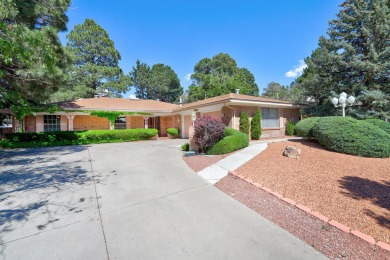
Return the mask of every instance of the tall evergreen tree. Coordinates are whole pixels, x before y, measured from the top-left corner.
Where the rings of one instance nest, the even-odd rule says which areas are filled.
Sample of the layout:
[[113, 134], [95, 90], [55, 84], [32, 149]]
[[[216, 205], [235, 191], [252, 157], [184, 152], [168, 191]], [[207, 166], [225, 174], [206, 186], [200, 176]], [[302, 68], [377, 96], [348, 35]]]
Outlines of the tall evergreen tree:
[[142, 99], [147, 99], [148, 90], [151, 86], [151, 68], [145, 63], [141, 63], [138, 59], [136, 62], [136, 66], [134, 67], [130, 73], [130, 77], [135, 90], [136, 97]]
[[63, 85], [66, 80], [66, 75], [63, 71], [68, 67], [69, 58], [64, 51], [57, 35], [59, 31], [65, 31], [68, 19], [65, 13], [70, 4], [70, 0], [28, 0], [22, 1], [11, 0], [0, 2], [0, 107], [12, 107], [19, 117], [28, 112], [32, 105], [45, 103], [53, 92]]
[[151, 86], [150, 90], [147, 95], [148, 99], [158, 100], [172, 103], [179, 100], [179, 96], [183, 93], [183, 89], [180, 84], [180, 80], [178, 79], [177, 74], [173, 71], [171, 67], [163, 64], [154, 64], [151, 69]]
[[188, 101], [194, 101], [216, 96], [235, 92], [235, 89], [240, 89], [240, 93], [249, 95], [258, 96], [259, 90], [252, 73], [245, 68], [238, 68], [236, 61], [227, 54], [221, 53], [211, 58], [204, 58], [197, 63], [194, 68], [194, 73], [190, 76], [193, 82], [188, 91]]
[[159, 100], [161, 101], [173, 103], [178, 101], [181, 94], [183, 94], [183, 89], [180, 84], [180, 81], [176, 74], [171, 67], [163, 64], [156, 64], [151, 67], [144, 63], [142, 63], [137, 59], [136, 65], [130, 73], [130, 76], [136, 91], [136, 95], [138, 98], [145, 99]]
[[73, 60], [73, 66], [70, 73], [71, 77], [71, 81], [68, 87], [57, 93], [55, 99], [60, 100], [64, 100], [93, 97], [95, 94], [104, 93], [111, 97], [118, 97], [129, 89], [130, 81], [128, 77], [124, 75], [118, 63], [121, 58], [120, 54], [115, 48], [114, 43], [109, 37], [108, 33], [92, 19], [86, 19], [84, 24], [76, 25], [67, 37], [68, 41], [67, 46], [67, 50], [72, 54]]
[[[308, 96], [316, 100], [316, 104], [308, 109], [307, 113], [311, 113], [327, 115], [336, 111], [330, 102], [330, 97], [343, 92], [356, 96], [358, 105], [349, 109], [349, 113], [358, 117], [377, 116], [390, 117], [389, 111], [378, 111], [377, 102], [388, 103], [390, 98], [390, 2], [386, 0], [346, 0], [341, 6], [341, 11], [337, 14], [337, 18], [329, 22], [328, 37], [319, 37], [319, 48], [314, 51], [311, 56], [305, 60], [308, 67], [298, 81]], [[374, 96], [382, 100], [373, 101]], [[380, 106], [385, 110], [387, 106]]]

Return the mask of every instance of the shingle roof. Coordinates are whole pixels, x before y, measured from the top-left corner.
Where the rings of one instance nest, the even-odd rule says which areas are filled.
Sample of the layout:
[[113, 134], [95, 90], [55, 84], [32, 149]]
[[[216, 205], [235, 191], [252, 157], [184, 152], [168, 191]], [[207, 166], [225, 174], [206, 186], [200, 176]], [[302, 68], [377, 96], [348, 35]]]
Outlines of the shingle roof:
[[185, 104], [180, 108], [175, 109], [178, 110], [185, 110], [189, 108], [198, 107], [219, 103], [230, 101], [238, 100], [243, 101], [249, 101], [273, 103], [278, 104], [278, 103], [283, 104], [291, 104], [291, 102], [261, 97], [257, 97], [253, 96], [239, 94], [229, 93], [231, 94], [227, 94], [211, 98], [209, 98], [195, 102]]
[[65, 110], [111, 110], [137, 112], [170, 112], [179, 105], [159, 101], [151, 100], [132, 99], [118, 98], [114, 98], [102, 97], [100, 98], [91, 98], [79, 99], [75, 101], [65, 102], [58, 103], [59, 107]]
[[291, 102], [271, 99], [262, 97], [257, 97], [246, 95], [230, 93], [231, 94], [227, 94], [190, 103], [184, 104], [180, 107], [177, 105], [159, 101], [151, 100], [116, 98], [100, 97], [102, 98], [87, 98], [74, 101], [58, 103], [61, 108], [65, 110], [113, 110], [120, 111], [143, 112], [174, 112], [200, 107], [232, 101], [246, 101], [263, 102], [279, 104], [291, 104]]

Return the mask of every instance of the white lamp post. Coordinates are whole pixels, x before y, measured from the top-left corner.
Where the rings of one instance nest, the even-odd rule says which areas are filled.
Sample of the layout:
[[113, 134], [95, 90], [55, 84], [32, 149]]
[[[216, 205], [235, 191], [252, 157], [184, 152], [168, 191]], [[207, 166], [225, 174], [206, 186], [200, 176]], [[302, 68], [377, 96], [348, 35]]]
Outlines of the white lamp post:
[[195, 111], [193, 111], [191, 116], [192, 122], [193, 127], [194, 125], [195, 120], [196, 122], [196, 115]]
[[[332, 104], [336, 107], [342, 107], [343, 117], [345, 117], [345, 108], [348, 104], [349, 105], [351, 106], [355, 101], [355, 97], [352, 96], [352, 95], [347, 98], [347, 94], [344, 92], [343, 91], [340, 95], [340, 96], [338, 99], [335, 97], [331, 99]], [[337, 104], [340, 103], [339, 105]]]

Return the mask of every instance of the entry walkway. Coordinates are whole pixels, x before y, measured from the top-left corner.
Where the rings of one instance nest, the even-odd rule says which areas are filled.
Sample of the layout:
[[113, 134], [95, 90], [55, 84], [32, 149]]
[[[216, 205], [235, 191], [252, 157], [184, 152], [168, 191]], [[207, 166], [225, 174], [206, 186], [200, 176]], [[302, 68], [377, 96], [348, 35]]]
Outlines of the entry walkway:
[[326, 259], [323, 255], [308, 245], [206, 182], [191, 170], [181, 158], [182, 154], [179, 148], [184, 140], [159, 140], [141, 142], [4, 151], [0, 151], [0, 259], [202, 259]]
[[214, 184], [227, 175], [229, 171], [233, 171], [235, 170], [247, 162], [266, 149], [268, 145], [268, 143], [286, 141], [286, 140], [303, 139], [299, 137], [293, 137], [291, 138], [277, 139], [254, 142], [252, 141], [248, 147], [236, 152], [231, 155], [208, 167], [198, 172], [198, 174], [210, 184]]

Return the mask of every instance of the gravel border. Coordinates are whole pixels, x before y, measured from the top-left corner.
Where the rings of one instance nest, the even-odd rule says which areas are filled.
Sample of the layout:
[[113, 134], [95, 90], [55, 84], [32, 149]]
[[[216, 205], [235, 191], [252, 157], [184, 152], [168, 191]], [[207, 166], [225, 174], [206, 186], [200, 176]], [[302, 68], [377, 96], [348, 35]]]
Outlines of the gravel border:
[[349, 233], [344, 232], [337, 228], [332, 226], [325, 222], [265, 191], [237, 177], [230, 174], [214, 185], [222, 191], [289, 232], [300, 239], [304, 241], [325, 255], [332, 259], [366, 259], [379, 260], [390, 259], [390, 253], [387, 251], [375, 245], [370, 244], [359, 238]]

